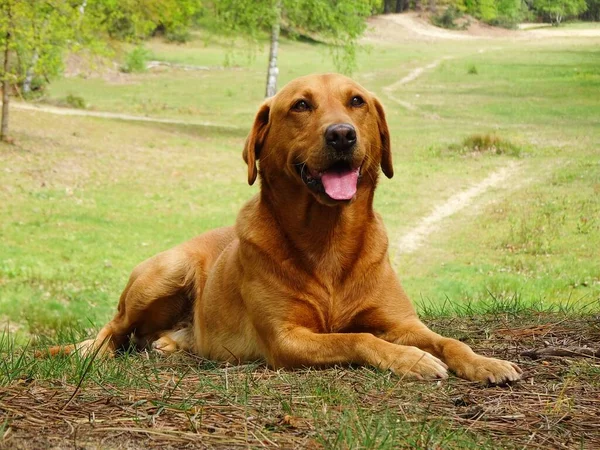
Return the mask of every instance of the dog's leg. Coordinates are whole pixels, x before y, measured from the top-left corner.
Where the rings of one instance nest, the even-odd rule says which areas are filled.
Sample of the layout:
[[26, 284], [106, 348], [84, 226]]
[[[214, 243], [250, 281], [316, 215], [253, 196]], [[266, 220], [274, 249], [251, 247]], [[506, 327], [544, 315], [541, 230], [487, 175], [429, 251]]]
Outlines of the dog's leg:
[[88, 355], [98, 350], [100, 355], [113, 355], [115, 350], [126, 345], [131, 335], [135, 331], [136, 337], [142, 341], [154, 340], [163, 332], [170, 329], [183, 319], [191, 319], [192, 301], [190, 297], [194, 282], [194, 267], [190, 267], [186, 256], [179, 248], [162, 253], [142, 263], [134, 269], [127, 285], [120, 298], [117, 315], [99, 331], [96, 337], [77, 344], [52, 347], [45, 351], [36, 352], [36, 356], [67, 354], [77, 351], [84, 355]]
[[423, 323], [417, 319], [405, 322], [378, 336], [382, 339], [395, 344], [414, 346], [432, 354], [439, 358], [447, 364], [449, 368], [459, 376], [468, 380], [489, 383], [504, 383], [520, 379], [522, 371], [516, 364], [507, 361], [491, 358], [476, 354], [469, 346], [455, 339], [443, 337], [427, 328]]
[[315, 333], [305, 328], [296, 328], [286, 333], [278, 336], [270, 347], [268, 362], [275, 367], [329, 366], [329, 365], [354, 363], [373, 366], [383, 370], [391, 370], [398, 375], [421, 379], [438, 379], [447, 377], [446, 371], [447, 367], [442, 361], [428, 353], [413, 346], [397, 345], [382, 340], [369, 333]]
[[193, 330], [190, 324], [190, 326], [173, 331], [169, 331], [161, 335], [156, 341], [152, 342], [151, 347], [153, 351], [159, 354], [164, 355], [175, 353], [179, 351], [191, 351], [193, 348]]

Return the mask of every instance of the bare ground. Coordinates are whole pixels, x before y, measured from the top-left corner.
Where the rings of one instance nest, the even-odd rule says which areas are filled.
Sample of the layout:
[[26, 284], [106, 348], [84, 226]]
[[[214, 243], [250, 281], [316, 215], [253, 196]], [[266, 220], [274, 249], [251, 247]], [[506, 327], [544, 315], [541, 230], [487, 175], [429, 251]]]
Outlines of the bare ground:
[[525, 29], [511, 30], [488, 25], [473, 18], [468, 19], [470, 24], [466, 30], [450, 30], [437, 27], [431, 24], [428, 17], [415, 12], [375, 16], [369, 19], [369, 29], [363, 38], [364, 42], [385, 42], [394, 43], [410, 40], [428, 41], [445, 40], [469, 40], [501, 38], [526, 39], [536, 39], [574, 37], [600, 37], [600, 29], [577, 29], [554, 27], [534, 29]]
[[514, 176], [519, 170], [519, 165], [516, 163], [512, 163], [503, 167], [492, 173], [480, 182], [474, 184], [470, 187], [453, 195], [449, 199], [435, 207], [431, 214], [422, 218], [416, 226], [399, 238], [395, 245], [396, 249], [396, 260], [402, 255], [412, 253], [418, 250], [426, 241], [429, 236], [440, 228], [442, 221], [457, 213], [470, 205], [479, 197], [490, 189], [506, 183], [508, 179]]
[[[482, 353], [517, 361], [525, 371], [524, 380], [512, 386], [482, 386], [454, 378], [440, 383], [402, 381], [390, 375], [363, 368], [337, 368], [325, 370], [273, 371], [261, 365], [238, 368], [229, 366], [207, 367], [206, 363], [185, 356], [177, 359], [150, 361], [153, 368], [148, 374], [148, 361], [142, 356], [121, 357], [124, 369], [138, 372], [140, 378], [151, 376], [155, 387], [122, 387], [100, 382], [90, 375], [79, 391], [75, 384], [56, 379], [20, 378], [0, 388], [0, 448], [32, 449], [51, 448], [224, 448], [243, 447], [322, 448], [339, 430], [336, 423], [351, 414], [385, 414], [408, 428], [406, 436], [396, 434], [394, 448], [407, 448], [416, 445], [422, 448], [462, 448], [450, 438], [437, 447], [424, 430], [441, 426], [457, 436], [470, 435], [486, 447], [490, 444], [503, 448], [600, 448], [600, 359], [584, 355], [599, 351], [600, 325], [598, 317], [566, 318], [558, 315], [532, 314], [520, 318], [503, 315], [463, 319], [442, 319], [428, 322], [435, 330], [464, 340]], [[549, 347], [569, 347], [575, 350], [566, 357], [546, 356], [536, 360], [522, 355], [526, 351]], [[347, 390], [341, 397], [318, 396], [308, 388], [316, 379], [323, 385]], [[418, 430], [422, 430], [422, 441], [411, 441]]]

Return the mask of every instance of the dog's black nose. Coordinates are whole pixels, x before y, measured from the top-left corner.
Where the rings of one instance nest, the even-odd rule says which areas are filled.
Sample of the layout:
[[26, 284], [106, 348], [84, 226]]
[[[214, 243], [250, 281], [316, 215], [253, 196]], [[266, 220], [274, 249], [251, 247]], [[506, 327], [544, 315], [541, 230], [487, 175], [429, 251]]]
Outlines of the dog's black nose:
[[340, 152], [345, 152], [351, 150], [356, 143], [357, 138], [355, 129], [352, 125], [344, 123], [331, 125], [325, 130], [325, 138], [327, 145]]

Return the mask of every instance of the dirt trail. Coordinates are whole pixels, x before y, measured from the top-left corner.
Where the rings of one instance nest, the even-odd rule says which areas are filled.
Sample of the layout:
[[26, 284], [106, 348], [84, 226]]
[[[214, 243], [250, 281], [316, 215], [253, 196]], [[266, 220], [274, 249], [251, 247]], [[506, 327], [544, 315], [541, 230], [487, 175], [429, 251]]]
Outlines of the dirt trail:
[[[416, 252], [431, 234], [438, 230], [442, 221], [469, 206], [477, 198], [491, 188], [499, 185], [516, 172], [519, 165], [515, 163], [511, 163], [506, 166], [494, 172], [480, 182], [463, 191], [459, 192], [451, 197], [445, 202], [437, 206], [431, 214], [421, 219], [419, 223], [407, 233], [399, 238], [396, 243], [391, 244], [395, 247], [395, 263], [397, 267], [400, 256]], [[418, 110], [416, 106], [406, 101], [397, 98], [394, 94], [397, 89], [415, 80], [425, 73], [425, 71], [433, 69], [445, 60], [453, 59], [453, 56], [444, 56], [424, 66], [415, 68], [407, 75], [382, 89], [389, 99], [409, 110], [413, 111]]]
[[407, 233], [402, 236], [393, 244], [396, 248], [396, 252], [395, 262], [397, 263], [400, 256], [412, 253], [418, 250], [425, 242], [428, 237], [439, 229], [443, 220], [455, 214], [471, 205], [477, 197], [479, 197], [491, 188], [498, 186], [514, 175], [519, 169], [521, 165], [515, 162], [512, 162], [492, 173], [483, 180], [473, 185], [469, 188], [455, 194], [443, 203], [436, 206], [432, 213], [420, 220], [418, 224]]
[[76, 116], [91, 117], [131, 121], [171, 124], [195, 126], [211, 127], [225, 129], [239, 129], [239, 127], [231, 125], [214, 123], [205, 121], [197, 122], [184, 121], [176, 119], [162, 118], [156, 118], [119, 113], [99, 111], [93, 111], [76, 109], [50, 106], [46, 105], [35, 105], [14, 101], [10, 104], [13, 109], [41, 112], [66, 116]]
[[600, 37], [600, 28], [580, 29], [549, 27], [530, 29], [526, 24], [518, 30], [512, 30], [491, 26], [478, 21], [473, 18], [469, 18], [470, 24], [466, 30], [450, 30], [437, 27], [431, 24], [426, 16], [422, 16], [414, 12], [382, 15], [371, 17], [368, 21], [370, 27], [363, 37], [363, 42], [397, 43], [409, 40], [418, 41], [454, 40], [471, 41], [500, 38], [522, 40], [536, 40], [548, 38], [581, 37]]
[[409, 74], [397, 81], [383, 88], [384, 92], [389, 99], [409, 110], [413, 111], [418, 110], [416, 106], [406, 101], [400, 99], [394, 96], [394, 92], [400, 87], [420, 77], [425, 71], [437, 67], [442, 61], [452, 59], [452, 56], [445, 56], [425, 66], [414, 68]]

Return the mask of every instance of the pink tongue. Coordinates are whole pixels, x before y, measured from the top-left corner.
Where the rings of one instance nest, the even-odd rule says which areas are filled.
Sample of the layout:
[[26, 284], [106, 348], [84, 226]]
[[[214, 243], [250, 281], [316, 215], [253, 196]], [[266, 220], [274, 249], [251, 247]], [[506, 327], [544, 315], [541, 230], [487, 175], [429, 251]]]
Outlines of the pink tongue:
[[335, 200], [350, 200], [356, 194], [359, 169], [357, 168], [356, 170], [339, 172], [332, 170], [322, 174], [321, 181], [328, 196]]

